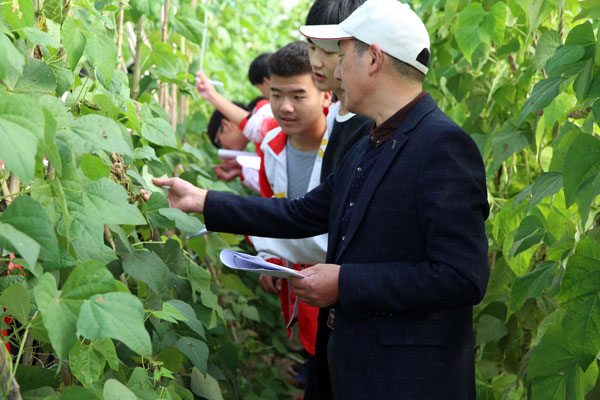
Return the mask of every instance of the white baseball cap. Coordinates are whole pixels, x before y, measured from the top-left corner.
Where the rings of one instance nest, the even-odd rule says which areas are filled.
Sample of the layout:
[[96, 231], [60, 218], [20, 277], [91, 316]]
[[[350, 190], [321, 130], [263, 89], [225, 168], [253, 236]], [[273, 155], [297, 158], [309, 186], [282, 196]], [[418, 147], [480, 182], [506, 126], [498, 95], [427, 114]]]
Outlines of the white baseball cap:
[[328, 51], [339, 51], [338, 41], [355, 38], [369, 45], [374, 44], [380, 47], [383, 52], [414, 67], [425, 74], [428, 72], [430, 40], [426, 27], [416, 13], [410, 9], [410, 5], [394, 0], [368, 0], [338, 25], [308, 25], [300, 27], [300, 32], [318, 46]]

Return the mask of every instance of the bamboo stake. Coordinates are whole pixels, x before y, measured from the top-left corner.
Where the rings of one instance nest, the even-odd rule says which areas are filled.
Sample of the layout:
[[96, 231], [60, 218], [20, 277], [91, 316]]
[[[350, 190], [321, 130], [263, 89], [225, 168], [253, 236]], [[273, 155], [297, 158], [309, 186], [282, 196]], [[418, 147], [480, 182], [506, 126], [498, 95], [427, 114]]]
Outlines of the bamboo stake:
[[137, 23], [136, 28], [136, 36], [135, 51], [134, 68], [133, 87], [132, 91], [134, 99], [137, 99], [139, 95], [140, 69], [141, 71], [141, 47], [142, 39], [141, 41], [142, 22], [142, 18], [141, 16]]
[[120, 9], [118, 17], [117, 45], [118, 51], [118, 57], [119, 63], [116, 68], [125, 72], [128, 71], [123, 57], [122, 48], [124, 28], [124, 9], [122, 1], [119, 4]]

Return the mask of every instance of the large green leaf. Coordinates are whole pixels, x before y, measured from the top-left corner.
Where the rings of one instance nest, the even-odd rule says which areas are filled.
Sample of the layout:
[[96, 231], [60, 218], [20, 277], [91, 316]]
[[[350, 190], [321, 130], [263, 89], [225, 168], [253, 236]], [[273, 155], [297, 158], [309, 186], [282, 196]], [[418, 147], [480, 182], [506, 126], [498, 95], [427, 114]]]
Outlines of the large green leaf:
[[86, 42], [80, 27], [81, 22], [70, 16], [68, 16], [63, 23], [61, 31], [61, 38], [65, 48], [68, 63], [69, 63], [71, 70], [75, 70], [83, 54]]
[[139, 250], [127, 255], [122, 259], [123, 270], [135, 279], [145, 283], [158, 295], [168, 291], [166, 284], [169, 271], [167, 267], [159, 256], [152, 252], [145, 250]]
[[133, 152], [131, 146], [124, 138], [120, 127], [118, 123], [111, 119], [100, 115], [85, 115], [73, 121], [70, 127], [71, 132], [66, 138], [68, 142], [72, 142], [75, 147], [82, 153], [93, 153], [101, 150], [105, 150], [111, 152], [115, 152], [133, 157]]
[[159, 214], [175, 222], [177, 228], [184, 233], [192, 234], [204, 229], [204, 224], [198, 219], [192, 216], [187, 214], [176, 208], [163, 208], [158, 210]]
[[529, 215], [522, 220], [514, 236], [514, 243], [510, 252], [510, 257], [513, 257], [520, 253], [541, 242], [546, 232], [545, 225], [545, 221], [540, 220], [539, 216], [533, 215]]
[[15, 31], [16, 30], [26, 27], [30, 27], [34, 25], [34, 4], [29, 0], [13, 0], [0, 3], [3, 8], [3, 13], [6, 20], [12, 27]]
[[103, 394], [105, 400], [138, 400], [137, 396], [129, 389], [124, 385], [118, 381], [114, 379], [108, 379], [104, 385]]
[[159, 145], [177, 148], [178, 147], [174, 132], [170, 124], [162, 118], [155, 118], [143, 123], [141, 133], [144, 138], [150, 142]]
[[33, 198], [28, 196], [20, 196], [14, 200], [8, 208], [0, 216], [0, 221], [10, 225], [32, 238], [40, 245], [40, 249], [39, 258], [45, 260], [56, 260], [59, 256], [58, 242], [54, 230], [53, 224], [41, 204]]
[[129, 204], [127, 200], [127, 193], [123, 187], [105, 178], [102, 178], [89, 184], [83, 189], [82, 200], [86, 213], [91, 219], [96, 220], [105, 224], [123, 224], [142, 225], [147, 223], [135, 205]]
[[30, 182], [33, 177], [38, 144], [44, 137], [44, 129], [45, 123], [44, 114], [38, 104], [30, 97], [26, 95], [14, 95], [10, 96], [0, 97], [0, 158], [23, 182]]
[[559, 75], [564, 69], [564, 67], [575, 63], [584, 57], [585, 53], [585, 48], [580, 45], [575, 44], [571, 45], [566, 45], [557, 49], [553, 56], [547, 61], [546, 66], [547, 71], [550, 76]]
[[561, 173], [555, 172], [547, 172], [539, 176], [534, 183], [532, 189], [532, 197], [528, 204], [527, 210], [529, 211], [539, 204], [543, 199], [556, 193], [562, 188], [563, 182]]
[[194, 393], [199, 396], [208, 400], [223, 400], [221, 390], [218, 381], [214, 377], [209, 374], [203, 375], [197, 368], [193, 368], [191, 376], [191, 388]]
[[510, 292], [511, 299], [510, 304], [510, 309], [514, 311], [519, 309], [525, 302], [528, 298], [536, 298], [546, 289], [552, 284], [556, 263], [552, 262], [544, 262], [533, 271], [516, 279]]
[[34, 267], [39, 255], [40, 245], [32, 238], [7, 223], [0, 222], [0, 248], [5, 248], [21, 255], [27, 263], [30, 268]]
[[0, 64], [0, 81], [4, 81], [11, 87], [13, 87], [18, 78], [21, 74], [25, 63], [25, 57], [19, 52], [8, 38], [2, 33], [0, 33], [0, 54], [4, 54], [3, 60]]
[[559, 93], [559, 86], [563, 83], [564, 79], [560, 77], [550, 77], [539, 82], [535, 85], [530, 96], [526, 102], [522, 112], [519, 117], [518, 124], [520, 125], [531, 112], [542, 109], [549, 105]]
[[82, 344], [78, 341], [76, 341], [69, 354], [69, 366], [70, 370], [81, 383], [86, 387], [90, 387], [96, 382], [101, 380], [106, 362], [105, 358], [90, 345]]
[[471, 57], [476, 48], [482, 43], [490, 43], [490, 34], [481, 26], [487, 14], [480, 3], [473, 2], [459, 14], [458, 23], [458, 28], [455, 35], [456, 41], [460, 50], [463, 54], [469, 63], [471, 63]]
[[590, 238], [585, 238], [577, 244], [576, 252], [569, 260], [558, 298], [561, 303], [569, 311], [563, 320], [563, 324], [571, 339], [571, 347], [580, 366], [585, 369], [595, 358], [600, 349], [600, 247], [596, 241]]
[[186, 318], [183, 322], [187, 325], [196, 333], [202, 338], [205, 338], [205, 334], [203, 325], [197, 318], [196, 314], [192, 307], [189, 304], [177, 299], [173, 299], [165, 303], [174, 307]]
[[178, 340], [176, 345], [179, 350], [186, 356], [188, 357], [194, 366], [196, 368], [205, 375], [207, 374], [207, 363], [209, 352], [208, 347], [205, 342], [193, 338], [187, 337], [183, 337]]
[[42, 315], [43, 324], [47, 331], [52, 346], [60, 358], [65, 358], [69, 352], [76, 340], [76, 326], [81, 302], [61, 299], [58, 292], [55, 279], [50, 273], [46, 273], [42, 277], [34, 289], [36, 303]]
[[134, 352], [144, 356], [150, 356], [152, 349], [149, 335], [144, 326], [144, 314], [143, 307], [139, 299], [131, 294], [119, 292], [97, 295], [84, 302], [77, 323], [77, 331], [84, 337], [90, 339], [102, 339], [108, 337], [121, 341]]
[[566, 204], [569, 206], [575, 201], [580, 193], [588, 186], [592, 185], [597, 178], [600, 171], [600, 140], [590, 135], [584, 134], [580, 134], [571, 145], [566, 156], [563, 168], [563, 178]]
[[65, 386], [62, 392], [61, 400], [80, 400], [84, 399], [89, 400], [101, 400], [95, 393], [90, 390], [80, 386]]
[[127, 387], [140, 399], [157, 399], [157, 394], [153, 391], [153, 386], [150, 381], [148, 371], [141, 367], [137, 367], [132, 372], [127, 383]]
[[24, 67], [22, 76], [18, 80], [14, 88], [15, 92], [29, 92], [52, 93], [56, 92], [57, 83], [54, 75], [50, 67], [44, 62], [40, 60], [32, 58], [28, 58]]
[[24, 325], [28, 322], [29, 312], [31, 307], [28, 293], [24, 286], [16, 282], [3, 291], [0, 297], [0, 304], [6, 308], [7, 313], [14, 316], [20, 323]]
[[84, 263], [76, 267], [69, 275], [63, 287], [62, 291], [61, 298], [66, 299], [72, 299], [85, 300], [96, 294], [101, 294], [111, 292], [116, 290], [115, 282], [112, 275], [105, 265], [97, 261], [93, 260]]
[[559, 34], [555, 31], [551, 30], [547, 30], [539, 37], [536, 49], [534, 61], [534, 65], [537, 70], [541, 69], [545, 67], [546, 63], [550, 57], [554, 54], [556, 49], [561, 43], [561, 39]]
[[203, 23], [202, 23], [196, 19], [181, 15], [176, 15], [173, 21], [173, 26], [175, 30], [187, 39], [196, 44], [201, 46], [203, 31]]
[[492, 169], [497, 170], [505, 160], [509, 158], [512, 154], [520, 152], [529, 144], [530, 137], [508, 125], [508, 127], [494, 136], [492, 140], [492, 146], [493, 162]]
[[61, 43], [49, 34], [34, 27], [27, 27], [22, 30], [26, 37], [28, 41], [32, 44], [41, 46], [58, 48], [62, 47]]
[[485, 314], [479, 318], [475, 346], [480, 346], [492, 341], [500, 339], [505, 336], [509, 332], [504, 323], [504, 322], [491, 315]]
[[[103, 263], [108, 263], [117, 258], [114, 252], [104, 244], [104, 228], [103, 224], [89, 219], [84, 215], [77, 212], [71, 214], [70, 229], [69, 229], [71, 244], [75, 250], [79, 261], [97, 260]], [[66, 237], [66, 229], [59, 224], [59, 232]]]
[[114, 40], [106, 35], [89, 32], [84, 32], [85, 42], [85, 46], [84, 51], [91, 64], [95, 66], [100, 73], [105, 87], [108, 87], [111, 82], [117, 60], [117, 48]]

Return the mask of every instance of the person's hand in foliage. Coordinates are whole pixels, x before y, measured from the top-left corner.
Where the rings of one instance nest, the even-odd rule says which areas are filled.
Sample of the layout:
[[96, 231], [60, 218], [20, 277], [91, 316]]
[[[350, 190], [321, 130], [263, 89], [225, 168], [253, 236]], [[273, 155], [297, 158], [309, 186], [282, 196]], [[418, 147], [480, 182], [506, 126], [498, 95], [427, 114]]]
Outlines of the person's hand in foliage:
[[[167, 198], [170, 207], [179, 209], [182, 211], [189, 213], [193, 212], [202, 213], [204, 210], [204, 206], [207, 190], [199, 188], [188, 182], [180, 178], [152, 178], [153, 183], [158, 186], [167, 187], [169, 190]], [[144, 199], [146, 200], [150, 197], [148, 193], [144, 193]]]

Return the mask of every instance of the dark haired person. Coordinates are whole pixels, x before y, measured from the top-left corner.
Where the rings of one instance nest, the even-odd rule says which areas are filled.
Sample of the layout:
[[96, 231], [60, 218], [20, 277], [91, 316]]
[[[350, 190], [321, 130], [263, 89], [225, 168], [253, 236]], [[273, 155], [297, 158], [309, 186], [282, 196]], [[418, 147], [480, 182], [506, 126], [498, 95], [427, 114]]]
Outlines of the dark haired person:
[[[429, 67], [429, 35], [423, 23], [408, 5], [394, 0], [368, 0], [339, 25], [316, 26], [304, 33], [321, 47], [341, 52], [335, 76], [341, 79], [349, 111], [372, 117], [376, 124], [369, 138], [359, 140], [333, 175], [299, 200], [248, 198], [198, 188], [178, 178], [154, 179], [155, 184], [169, 186], [170, 205], [188, 212], [204, 212], [207, 229], [215, 231], [244, 232], [275, 237], [300, 237], [328, 232], [327, 263], [316, 265], [301, 273], [305, 278], [290, 278], [295, 294], [306, 303], [321, 307], [315, 357], [317, 370], [309, 376], [310, 391], [305, 392], [305, 399], [438, 399], [475, 400], [474, 347], [472, 329], [473, 305], [479, 303], [484, 296], [489, 275], [485, 221], [489, 213], [484, 166], [478, 148], [470, 136], [439, 109], [422, 84]], [[256, 219], [266, 222], [257, 226]]]
[[[337, 52], [323, 49], [308, 39], [311, 65], [317, 89], [326, 91], [330, 90], [334, 92], [338, 101], [330, 107], [328, 117], [328, 126], [333, 125], [324, 139], [327, 141], [321, 172], [321, 182], [332, 173], [353, 145], [361, 138], [369, 134], [373, 121], [369, 118], [349, 112], [345, 105], [345, 99], [341, 82], [334, 77], [334, 71], [340, 58]], [[366, 0], [316, 0], [309, 11], [306, 20], [306, 25], [323, 25], [338, 24], [350, 15], [357, 8]]]
[[[204, 73], [198, 71], [197, 78], [196, 89], [202, 98], [208, 101], [231, 122], [235, 123], [240, 129], [245, 137], [249, 140], [255, 142], [258, 148], [267, 132], [277, 126], [276, 120], [274, 119], [268, 100], [263, 99], [250, 109], [250, 111], [236, 105], [217, 92], [214, 86]], [[270, 79], [268, 73], [268, 59], [272, 53], [264, 53], [255, 58], [250, 65], [248, 73], [248, 79], [267, 99], [270, 95]]]
[[[287, 44], [271, 55], [268, 66], [271, 79], [271, 91], [270, 100], [272, 109], [279, 126], [268, 133], [262, 143], [260, 148], [263, 155], [259, 179], [262, 197], [299, 198], [319, 184], [322, 159], [322, 139], [327, 129], [325, 111], [330, 103], [330, 93], [318, 90], [313, 79], [308, 52], [308, 43], [298, 41]], [[254, 247], [266, 258], [300, 270], [310, 264], [321, 262], [325, 259], [327, 244], [326, 234], [303, 239], [287, 240], [251, 237]], [[266, 292], [279, 294], [285, 323], [289, 327], [297, 318], [299, 330], [299, 338], [305, 349], [310, 355], [314, 355], [318, 308], [299, 302], [298, 303], [286, 280], [273, 280], [272, 276], [261, 275], [258, 282]], [[279, 256], [278, 262], [265, 254]]]

